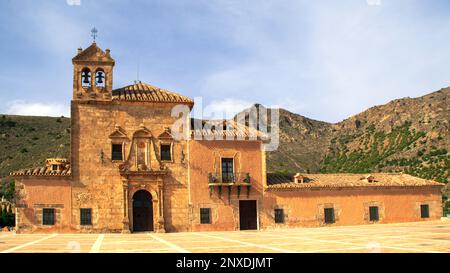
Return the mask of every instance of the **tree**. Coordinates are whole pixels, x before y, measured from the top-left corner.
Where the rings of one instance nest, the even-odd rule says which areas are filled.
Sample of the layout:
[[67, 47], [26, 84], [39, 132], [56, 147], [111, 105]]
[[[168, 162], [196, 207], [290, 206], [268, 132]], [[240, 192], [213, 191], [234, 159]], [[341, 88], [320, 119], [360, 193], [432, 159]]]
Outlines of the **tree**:
[[2, 227], [7, 226], [8, 224], [7, 210], [6, 206], [4, 206], [1, 212], [1, 214], [0, 218], [2, 223]]
[[0, 182], [0, 197], [2, 197], [8, 201], [11, 202], [13, 202], [15, 193], [15, 182], [13, 178], [6, 178]]
[[10, 227], [15, 226], [15, 215], [12, 210], [12, 206], [9, 206], [9, 209], [7, 213], [7, 222], [6, 226]]

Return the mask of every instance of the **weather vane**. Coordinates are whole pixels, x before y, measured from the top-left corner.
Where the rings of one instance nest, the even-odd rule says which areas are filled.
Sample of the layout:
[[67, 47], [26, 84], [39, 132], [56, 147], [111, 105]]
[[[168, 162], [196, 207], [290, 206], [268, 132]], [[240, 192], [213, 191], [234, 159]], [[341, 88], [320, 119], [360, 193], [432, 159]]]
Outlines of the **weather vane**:
[[94, 28], [93, 27], [91, 31], [91, 35], [92, 37], [94, 42], [95, 42], [97, 35], [98, 31], [95, 27]]

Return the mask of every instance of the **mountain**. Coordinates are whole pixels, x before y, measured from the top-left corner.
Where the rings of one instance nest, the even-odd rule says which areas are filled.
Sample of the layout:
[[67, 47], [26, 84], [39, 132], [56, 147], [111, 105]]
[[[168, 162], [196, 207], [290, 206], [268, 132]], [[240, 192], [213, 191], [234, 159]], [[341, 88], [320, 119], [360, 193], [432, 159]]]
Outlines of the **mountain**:
[[[361, 173], [378, 172], [405, 172], [413, 175], [446, 183], [449, 179], [450, 161], [450, 156], [448, 152], [450, 145], [450, 106], [449, 101], [450, 88], [446, 88], [418, 98], [405, 98], [392, 101], [384, 105], [376, 106], [342, 121], [334, 124], [313, 120], [279, 108], [280, 140], [279, 150], [268, 153], [268, 171], [281, 172], [322, 172], [326, 173], [341, 172]], [[261, 108], [262, 106], [258, 104], [254, 107]]]
[[[450, 124], [450, 109], [449, 102], [450, 88], [446, 88], [418, 98], [402, 98], [383, 105], [376, 106], [335, 124], [310, 119], [283, 109], [279, 109], [280, 139], [279, 150], [267, 154], [267, 164], [269, 172], [322, 172], [326, 173], [341, 172], [367, 173], [372, 172], [405, 172], [417, 176], [444, 182], [448, 182], [450, 166]], [[2, 115], [0, 119], [0, 177], [6, 176], [10, 171], [42, 165], [45, 159], [51, 157], [69, 157], [70, 143], [70, 119], [65, 118], [12, 116]], [[262, 105], [256, 104], [255, 107], [264, 109]], [[269, 116], [272, 109], [267, 109]]]
[[447, 182], [449, 177], [450, 163], [450, 156], [448, 152], [450, 145], [450, 128], [449, 124], [450, 116], [450, 88], [446, 88], [418, 98], [405, 98], [392, 101], [384, 105], [374, 107], [334, 125], [335, 132], [328, 148], [327, 154], [321, 164], [321, 172], [355, 172], [392, 171], [397, 172], [402, 171], [417, 176], [442, 182]]
[[[279, 145], [276, 151], [267, 153], [267, 167], [269, 172], [296, 172], [300, 171], [305, 172], [307, 171], [316, 172], [321, 169], [321, 162], [328, 152], [328, 147], [333, 135], [333, 127], [330, 123], [314, 120], [288, 111], [284, 109], [277, 109], [279, 117]], [[237, 120], [239, 115], [244, 115], [246, 124], [249, 125], [249, 113], [256, 114], [257, 121], [255, 123], [267, 124], [270, 132], [271, 117], [273, 109], [268, 109], [259, 104], [255, 104], [252, 108], [246, 109], [236, 115], [234, 119]], [[265, 113], [267, 110], [267, 122], [264, 118], [260, 122], [260, 113]], [[254, 112], [258, 109], [257, 113]]]

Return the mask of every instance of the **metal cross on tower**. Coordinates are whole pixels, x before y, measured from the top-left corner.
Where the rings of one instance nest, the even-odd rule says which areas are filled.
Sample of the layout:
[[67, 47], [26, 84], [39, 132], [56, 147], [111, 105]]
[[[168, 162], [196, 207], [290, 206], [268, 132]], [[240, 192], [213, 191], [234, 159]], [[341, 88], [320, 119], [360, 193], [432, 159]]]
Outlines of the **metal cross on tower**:
[[93, 27], [91, 31], [91, 35], [92, 37], [94, 42], [95, 42], [97, 35], [98, 31], [95, 27], [94, 28]]

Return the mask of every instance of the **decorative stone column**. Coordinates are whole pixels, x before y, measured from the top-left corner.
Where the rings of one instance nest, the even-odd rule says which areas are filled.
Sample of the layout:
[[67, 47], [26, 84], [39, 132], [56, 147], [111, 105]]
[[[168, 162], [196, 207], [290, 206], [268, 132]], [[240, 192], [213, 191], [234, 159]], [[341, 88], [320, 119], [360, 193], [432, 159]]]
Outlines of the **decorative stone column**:
[[130, 228], [129, 218], [128, 214], [129, 200], [128, 194], [129, 196], [128, 184], [128, 180], [126, 179], [122, 179], [123, 193], [123, 203], [124, 201], [123, 209], [124, 207], [123, 216], [123, 226], [122, 233], [131, 233]]
[[163, 186], [161, 182], [159, 180], [158, 183], [158, 189], [157, 187], [158, 193], [157, 191], [159, 203], [158, 210], [158, 226], [156, 230], [156, 232], [163, 233], [165, 233], [164, 216], [164, 208], [163, 204], [164, 204], [163, 190]]

